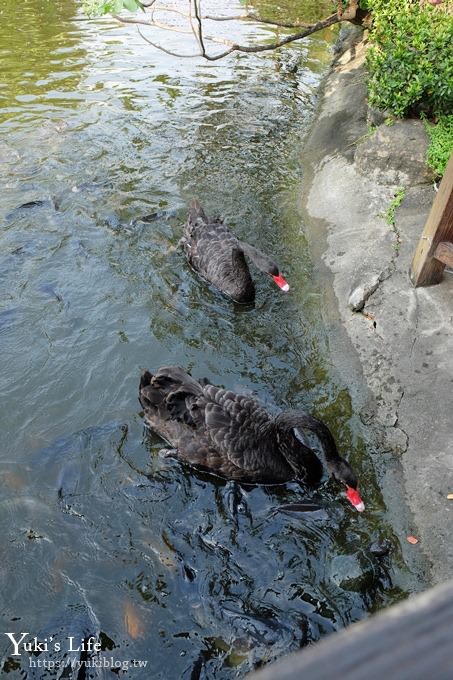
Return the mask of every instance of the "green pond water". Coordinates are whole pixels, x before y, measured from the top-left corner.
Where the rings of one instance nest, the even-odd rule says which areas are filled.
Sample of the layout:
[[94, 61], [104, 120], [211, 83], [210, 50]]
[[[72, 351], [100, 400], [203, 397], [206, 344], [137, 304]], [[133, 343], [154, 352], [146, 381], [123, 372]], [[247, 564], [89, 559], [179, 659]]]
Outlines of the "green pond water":
[[[298, 207], [303, 165], [303, 138], [313, 114], [319, 84], [330, 59], [330, 31], [275, 54], [237, 55], [216, 63], [174, 58], [145, 44], [135, 30], [108, 20], [84, 21], [74, 0], [2, 2], [0, 29], [0, 443], [1, 609], [0, 648], [3, 678], [72, 678], [66, 661], [108, 658], [120, 677], [178, 679], [242, 677], [252, 669], [302, 647], [406, 596], [415, 581], [403, 562], [372, 470], [373, 443], [364, 444], [348, 391], [331, 360], [320, 284], [308, 251]], [[298, 485], [239, 488], [157, 456], [163, 442], [145, 432], [136, 393], [141, 370], [175, 363], [228, 388], [254, 394], [271, 408], [303, 407], [326, 421], [359, 476], [367, 511], [359, 516], [344, 499], [341, 489], [327, 478], [317, 490], [301, 490]], [[192, 273], [178, 245], [189, 200], [197, 196], [210, 212], [223, 214], [236, 234], [275, 256], [292, 288], [287, 296], [257, 273], [257, 297], [254, 307], [237, 307]], [[48, 649], [15, 654], [8, 633], [47, 642]], [[322, 509], [311, 513], [274, 513], [279, 504], [301, 500], [316, 502]], [[92, 636], [101, 643], [101, 655], [69, 651], [69, 636], [78, 642]], [[269, 28], [248, 24], [236, 28], [242, 40], [271, 39]], [[368, 550], [371, 543], [385, 538], [393, 545], [390, 556], [378, 559]], [[110, 668], [85, 668], [77, 678], [114, 677]], [[217, 12], [238, 13], [242, 8], [226, 1], [214, 5]], [[138, 222], [136, 217], [158, 211], [153, 223]], [[272, 2], [255, 3], [264, 14], [272, 8]], [[133, 662], [146, 661], [146, 668], [132, 668]]]

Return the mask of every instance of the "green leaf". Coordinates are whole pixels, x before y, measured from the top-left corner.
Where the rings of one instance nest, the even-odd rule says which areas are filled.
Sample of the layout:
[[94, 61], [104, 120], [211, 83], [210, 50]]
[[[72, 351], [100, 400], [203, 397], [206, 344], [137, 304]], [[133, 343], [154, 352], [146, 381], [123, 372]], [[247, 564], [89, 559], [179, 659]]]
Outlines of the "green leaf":
[[430, 114], [449, 113], [453, 108], [452, 88], [453, 84], [451, 49], [453, 42], [453, 20], [448, 11], [439, 11], [427, 3], [422, 8], [418, 2], [407, 0], [367, 0], [372, 11], [373, 23], [370, 33], [370, 48], [367, 55], [367, 66], [369, 73], [369, 101], [374, 106], [391, 111], [398, 116], [411, 115], [421, 108]]
[[123, 4], [126, 9], [132, 12], [134, 12], [138, 10], [140, 6], [137, 0], [123, 0]]

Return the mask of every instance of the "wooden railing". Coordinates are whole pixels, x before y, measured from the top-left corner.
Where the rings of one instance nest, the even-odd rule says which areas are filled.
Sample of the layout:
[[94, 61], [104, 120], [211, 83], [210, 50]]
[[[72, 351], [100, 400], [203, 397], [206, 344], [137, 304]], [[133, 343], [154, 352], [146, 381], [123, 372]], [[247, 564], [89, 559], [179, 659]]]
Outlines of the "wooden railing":
[[437, 194], [433, 204], [413, 259], [410, 274], [411, 280], [415, 287], [432, 285], [440, 282], [446, 265], [453, 268], [453, 153], [449, 161]]
[[453, 680], [452, 638], [453, 634], [453, 581], [449, 581], [390, 608], [364, 621], [357, 623], [255, 673], [249, 674], [245, 680]]

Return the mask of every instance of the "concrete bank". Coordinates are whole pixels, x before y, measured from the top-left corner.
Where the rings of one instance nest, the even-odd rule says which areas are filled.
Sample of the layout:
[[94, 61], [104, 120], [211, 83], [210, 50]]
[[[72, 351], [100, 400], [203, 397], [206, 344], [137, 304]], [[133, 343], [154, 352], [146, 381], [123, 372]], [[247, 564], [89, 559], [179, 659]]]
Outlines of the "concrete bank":
[[[413, 289], [408, 274], [411, 260], [435, 195], [432, 179], [424, 164], [427, 141], [422, 125], [416, 121], [399, 122], [390, 127], [383, 124], [370, 135], [367, 114], [363, 43], [359, 42], [342, 55], [326, 81], [320, 107], [305, 148], [306, 175], [301, 200], [305, 219], [306, 233], [315, 262], [327, 270], [332, 279], [332, 296], [325, 299], [326, 318], [338, 318], [332, 329], [332, 351], [337, 355], [335, 362], [351, 390], [354, 406], [365, 426], [381, 481], [390, 521], [400, 538], [404, 557], [410, 561], [415, 559], [428, 565], [428, 577], [435, 584], [453, 575], [453, 541], [451, 537], [453, 503], [446, 495], [453, 492], [453, 274], [445, 274], [442, 284], [433, 287]], [[392, 201], [399, 188], [404, 188], [404, 197], [392, 220]], [[418, 537], [420, 543], [411, 546], [406, 540], [408, 532]]]

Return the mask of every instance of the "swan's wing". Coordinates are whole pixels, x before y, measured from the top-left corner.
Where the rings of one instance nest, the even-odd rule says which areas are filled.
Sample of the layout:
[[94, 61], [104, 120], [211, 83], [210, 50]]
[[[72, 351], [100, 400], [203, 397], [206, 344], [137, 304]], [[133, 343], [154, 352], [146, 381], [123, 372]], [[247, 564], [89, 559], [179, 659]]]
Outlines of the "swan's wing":
[[194, 269], [203, 273], [209, 278], [215, 278], [226, 275], [225, 266], [229, 272], [233, 265], [233, 256], [238, 250], [243, 258], [243, 252], [236, 237], [226, 226], [221, 218], [208, 218], [199, 206], [195, 211], [192, 207], [185, 228], [185, 247], [188, 258]]
[[147, 371], [142, 375], [139, 396], [144, 411], [147, 424], [172, 446], [171, 456], [199, 468], [229, 479], [234, 479], [252, 483], [284, 481], [289, 478], [287, 467], [278, 451], [273, 421], [262, 405], [250, 398], [209, 384], [200, 384], [178, 366], [162, 367], [153, 375]]
[[252, 398], [210, 385], [206, 385], [203, 389], [202, 394], [194, 400], [191, 410], [191, 415], [196, 425], [201, 429], [210, 449], [217, 452], [235, 466], [244, 470], [257, 470], [263, 467], [263, 457], [274, 448], [275, 442], [273, 434], [272, 421], [266, 410]]
[[240, 251], [243, 257], [242, 250], [239, 246], [237, 240], [221, 222], [208, 224], [198, 225], [194, 228], [192, 233], [190, 260], [195, 269], [216, 280], [220, 277], [228, 276], [232, 269], [233, 265], [233, 252]]
[[199, 470], [225, 478], [244, 482], [253, 483], [267, 482], [269, 479], [261, 469], [255, 470], [249, 470], [237, 465], [219, 451], [214, 449], [207, 439], [200, 438], [198, 435], [187, 435], [187, 430], [185, 431], [186, 436], [179, 438], [177, 449], [172, 449], [169, 456], [188, 464]]

